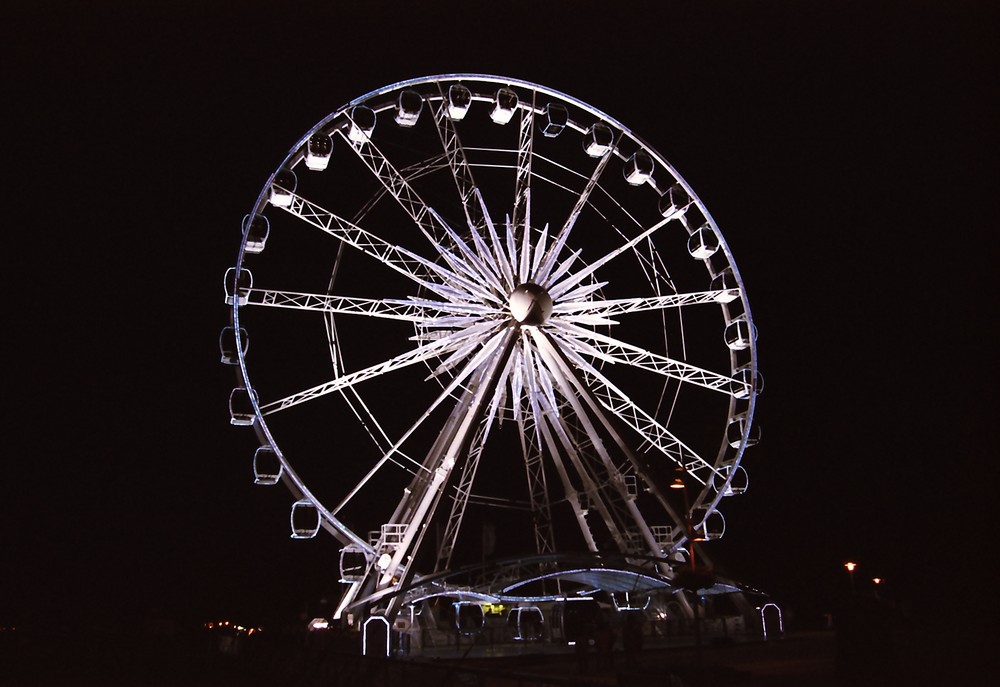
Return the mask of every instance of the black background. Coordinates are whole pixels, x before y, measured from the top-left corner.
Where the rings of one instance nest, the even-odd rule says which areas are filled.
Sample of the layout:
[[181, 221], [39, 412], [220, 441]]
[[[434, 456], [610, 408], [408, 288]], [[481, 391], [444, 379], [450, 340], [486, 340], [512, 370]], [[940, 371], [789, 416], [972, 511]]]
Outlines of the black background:
[[[857, 559], [859, 581], [878, 575], [914, 608], [934, 607], [943, 589], [972, 593], [995, 575], [996, 385], [997, 169], [997, 16], [989, 2], [740, 2], [286, 3], [187, 2], [7, 3], [0, 13], [4, 174], [5, 426], [0, 477], [0, 624], [35, 625], [57, 615], [70, 625], [156, 620], [194, 622], [233, 614], [252, 624], [295, 612], [336, 589], [337, 549], [330, 538], [295, 543], [287, 538], [287, 493], [254, 488], [247, 474], [253, 440], [227, 423], [231, 371], [218, 365], [217, 334], [226, 321], [221, 275], [235, 261], [240, 221], [288, 148], [318, 120], [355, 96], [405, 78], [445, 72], [497, 73], [534, 81], [576, 96], [619, 119], [665, 155], [703, 198], [727, 237], [751, 296], [766, 387], [758, 405], [765, 440], [747, 458], [749, 493], [727, 503], [727, 536], [710, 550], [731, 574], [768, 591], [803, 615], [820, 611], [846, 579], [842, 562]], [[997, 606], [988, 593], [977, 611], [986, 617]]]

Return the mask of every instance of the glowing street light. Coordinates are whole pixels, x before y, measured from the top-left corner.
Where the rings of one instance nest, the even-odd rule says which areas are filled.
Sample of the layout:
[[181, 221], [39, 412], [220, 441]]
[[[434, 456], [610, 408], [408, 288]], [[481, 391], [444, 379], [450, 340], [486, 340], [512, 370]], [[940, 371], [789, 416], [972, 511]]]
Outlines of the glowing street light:
[[844, 568], [845, 567], [849, 574], [850, 582], [851, 586], [852, 594], [855, 593], [854, 572], [857, 568], [857, 564], [849, 561], [844, 564]]

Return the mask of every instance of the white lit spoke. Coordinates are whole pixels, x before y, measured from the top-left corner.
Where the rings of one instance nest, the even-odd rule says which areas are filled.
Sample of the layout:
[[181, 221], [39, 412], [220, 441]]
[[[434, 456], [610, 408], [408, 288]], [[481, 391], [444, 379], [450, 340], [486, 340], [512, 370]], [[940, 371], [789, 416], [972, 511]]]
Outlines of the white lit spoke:
[[627, 395], [618, 388], [592, 366], [580, 357], [572, 355], [568, 356], [577, 364], [581, 377], [594, 398], [608, 411], [612, 413], [638, 433], [647, 442], [676, 464], [686, 466], [691, 476], [704, 485], [708, 478], [700, 473], [704, 470], [715, 473], [715, 468], [674, 435], [669, 430], [629, 399]]
[[361, 315], [378, 318], [416, 322], [431, 326], [462, 326], [474, 323], [484, 316], [493, 313], [494, 309], [472, 303], [462, 304], [422, 300], [373, 299], [262, 289], [250, 289], [247, 293], [247, 304], [252, 305], [341, 314]]
[[451, 229], [435, 211], [429, 211], [452, 241], [458, 254], [443, 247], [438, 248], [439, 252], [451, 266], [456, 274], [463, 274], [471, 280], [477, 292], [481, 294], [484, 300], [488, 300], [500, 303], [494, 293], [479, 286], [480, 281], [485, 280], [488, 285], [500, 292], [506, 293], [497, 278], [495, 272], [489, 269], [479, 257], [455, 231]]
[[446, 245], [446, 236], [442, 234], [429, 214], [429, 208], [400, 173], [367, 136], [359, 141], [352, 141], [341, 129], [339, 131], [343, 139], [382, 184], [389, 194], [393, 196], [432, 245]]
[[475, 370], [479, 368], [488, 357], [495, 353], [502, 340], [504, 331], [497, 333], [483, 345], [480, 351], [465, 367], [462, 372], [454, 377], [443, 389], [429, 406], [390, 448], [344, 499], [333, 512], [339, 512], [347, 503], [351, 501], [380, 469], [396, 455], [400, 455], [415, 464], [417, 468], [425, 473], [429, 472], [430, 468], [415, 461], [402, 453], [401, 448], [404, 444], [430, 417], [432, 413], [462, 385]]
[[441, 99], [438, 107], [434, 108], [434, 120], [448, 166], [451, 171], [469, 227], [474, 228], [481, 224], [482, 216], [481, 206], [475, 197], [477, 188], [467, 160], [454, 122], [448, 114], [448, 96], [441, 90]]
[[573, 317], [581, 315], [594, 315], [605, 318], [621, 314], [675, 308], [698, 304], [716, 304], [723, 298], [728, 298], [739, 293], [734, 290], [715, 290], [691, 293], [672, 294], [643, 298], [628, 298], [605, 300], [589, 300], [561, 301], [553, 305], [553, 312], [566, 314], [565, 320], [573, 321]]
[[716, 391], [729, 395], [734, 395], [734, 390], [738, 385], [749, 392], [748, 385], [732, 378], [654, 353], [628, 344], [624, 342], [572, 324], [561, 321], [552, 321], [557, 330], [553, 336], [565, 344], [564, 350], [569, 349], [585, 355], [612, 363], [620, 363]]
[[529, 105], [524, 105], [520, 108], [521, 116], [519, 124], [517, 157], [515, 177], [515, 187], [512, 223], [515, 227], [519, 226], [530, 227], [531, 216], [530, 208], [531, 165], [533, 154], [534, 111], [534, 97]]
[[480, 337], [498, 326], [493, 322], [484, 322], [446, 337], [434, 340], [413, 350], [372, 366], [334, 379], [325, 383], [261, 406], [262, 414], [267, 415], [354, 385], [359, 383], [417, 363], [435, 358], [464, 343], [469, 339]]
[[[551, 248], [545, 256], [543, 261], [539, 261], [534, 271], [535, 277], [539, 283], [545, 283], [558, 257], [566, 243], [578, 217], [582, 211], [606, 166], [609, 159], [613, 157], [609, 149], [600, 159], [583, 190], [579, 195], [574, 207], [554, 240]], [[543, 255], [540, 250], [539, 256]]]
[[481, 195], [477, 192], [477, 197], [483, 210], [488, 234], [492, 248], [492, 252], [496, 262], [500, 269], [501, 276], [504, 278], [506, 287], [505, 292], [509, 293], [518, 283], [515, 279], [511, 258], [506, 251], [504, 245], [501, 241], [495, 226], [488, 213]]
[[281, 209], [301, 219], [349, 245], [374, 258], [391, 269], [410, 278], [421, 286], [428, 286], [433, 276], [420, 262], [413, 259], [412, 254], [383, 240], [376, 235], [300, 196], [292, 193], [290, 203]]
[[555, 546], [552, 527], [551, 509], [544, 467], [544, 457], [542, 449], [543, 439], [539, 424], [535, 419], [539, 415], [533, 410], [537, 408], [537, 398], [526, 399], [532, 412], [525, 413], [520, 410], [524, 363], [521, 353], [517, 352], [511, 379], [514, 418], [518, 428], [518, 432], [525, 469], [532, 512], [536, 514], [534, 520], [535, 537], [537, 553], [541, 554], [555, 552]]
[[544, 286], [549, 287], [549, 293], [554, 300], [558, 300], [561, 296], [580, 283], [587, 277], [621, 254], [633, 248], [639, 243], [646, 239], [669, 222], [669, 219], [663, 219], [637, 236], [598, 260], [565, 279], [560, 283], [548, 286], [554, 280], [550, 279]]
[[[565, 418], [559, 418], [556, 414], [549, 398], [543, 396], [539, 399], [543, 409], [543, 417], [538, 421], [548, 420], [548, 426], [555, 435], [563, 453], [568, 459], [580, 479], [588, 501], [588, 508], [584, 508], [579, 502], [573, 505], [581, 511], [596, 510], [621, 551], [625, 550], [624, 528], [619, 514], [615, 512], [605, 498], [599, 485], [605, 481], [593, 474], [591, 470], [584, 462], [583, 456], [578, 447], [578, 440], [571, 437]], [[579, 407], [574, 404], [575, 399], [570, 396], [565, 396], [566, 392], [560, 371], [552, 369], [550, 359], [543, 355], [545, 359], [545, 368], [538, 369], [541, 375], [551, 375], [556, 383], [563, 387], [563, 394], [579, 412]], [[585, 438], [594, 448], [599, 450], [603, 443], [585, 416], [577, 416], [584, 424]], [[553, 443], [552, 450], [558, 452]]]
[[[487, 410], [482, 424], [473, 438], [467, 459], [463, 465], [452, 501], [452, 505], [442, 539], [435, 568], [435, 572], [449, 566], [454, 545], [458, 535], [483, 451], [497, 415], [503, 395], [504, 381], [509, 377], [514, 358], [508, 355], [506, 366], [501, 374], [500, 381], [494, 390], [491, 402]], [[497, 335], [492, 351], [499, 345], [501, 335]]]
[[550, 399], [536, 390], [531, 396], [532, 411], [542, 438], [548, 449], [554, 465], [563, 487], [564, 492], [576, 518], [578, 526], [587, 546], [588, 550], [597, 552], [598, 547], [592, 531], [586, 517], [587, 512], [580, 500], [579, 494], [570, 477], [567, 469], [558, 443], [552, 435], [551, 427], [559, 424], [558, 410], [550, 403]]

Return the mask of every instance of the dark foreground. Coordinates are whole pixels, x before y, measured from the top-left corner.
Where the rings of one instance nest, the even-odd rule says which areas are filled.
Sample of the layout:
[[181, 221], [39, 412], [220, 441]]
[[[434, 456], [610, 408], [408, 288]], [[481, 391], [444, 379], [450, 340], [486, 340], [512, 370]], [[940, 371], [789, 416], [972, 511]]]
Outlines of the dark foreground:
[[205, 636], [158, 638], [44, 638], [5, 640], [0, 655], [0, 685], [136, 685], [189, 687], [355, 685], [529, 687], [579, 685], [663, 685], [669, 687], [788, 685], [985, 685], [994, 683], [985, 669], [996, 646], [995, 637], [954, 627], [954, 631], [931, 635], [915, 631], [908, 637], [849, 636], [831, 631], [793, 634], [776, 641], [705, 645], [700, 656], [693, 646], [648, 646], [631, 657], [617, 650], [610, 661], [589, 651], [585, 657], [567, 649], [555, 652], [518, 647], [518, 655], [485, 656], [458, 650], [436, 657], [388, 660], [361, 659], [347, 638], [309, 641], [300, 636], [273, 637], [242, 645], [236, 652]]

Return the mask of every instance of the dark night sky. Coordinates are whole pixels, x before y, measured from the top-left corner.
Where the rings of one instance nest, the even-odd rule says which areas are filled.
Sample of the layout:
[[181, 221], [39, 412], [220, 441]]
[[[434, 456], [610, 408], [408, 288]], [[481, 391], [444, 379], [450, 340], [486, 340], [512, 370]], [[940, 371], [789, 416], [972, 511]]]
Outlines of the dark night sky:
[[997, 15], [987, 2], [744, 2], [591, 3], [404, 3], [267, 3], [152, 2], [38, 3], [0, 10], [0, 72], [3, 76], [4, 260], [7, 407], [0, 493], [0, 622], [30, 622], [57, 610], [73, 620], [162, 613], [186, 620], [232, 612], [261, 617], [293, 608], [332, 589], [338, 551], [330, 538], [294, 543], [287, 536], [287, 494], [253, 488], [247, 472], [252, 440], [228, 425], [226, 402], [233, 378], [217, 362], [217, 334], [226, 321], [221, 275], [236, 259], [239, 224], [268, 176], [300, 134], [345, 102], [386, 83], [429, 74], [466, 71], [504, 74], [554, 87], [609, 112], [660, 150], [696, 189], [724, 231], [750, 292], [766, 388], [758, 405], [765, 441], [746, 458], [751, 491], [727, 504], [728, 535], [714, 549], [731, 573], [803, 607], [838, 579], [842, 562], [852, 557], [911, 596], [993, 571], [996, 487], [996, 306], [987, 289], [997, 275]]

